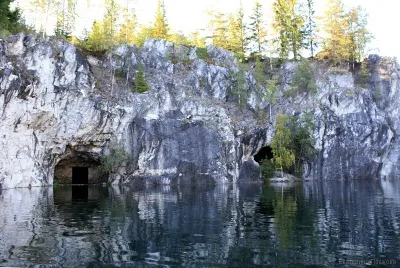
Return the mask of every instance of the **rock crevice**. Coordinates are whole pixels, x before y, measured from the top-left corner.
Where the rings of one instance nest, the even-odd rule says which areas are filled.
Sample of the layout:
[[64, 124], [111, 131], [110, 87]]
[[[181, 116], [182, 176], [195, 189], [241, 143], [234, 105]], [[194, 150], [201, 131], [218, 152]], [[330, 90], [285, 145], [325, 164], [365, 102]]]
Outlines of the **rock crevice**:
[[[266, 89], [254, 79], [251, 68], [245, 72], [246, 102], [237, 107], [235, 88], [239, 65], [233, 54], [213, 46], [207, 48], [208, 58], [198, 57], [196, 48], [175, 45], [167, 41], [147, 39], [143, 48], [122, 45], [106, 53], [103, 58], [85, 57], [72, 45], [58, 39], [44, 40], [36, 36], [19, 34], [0, 41], [0, 105], [2, 109], [0, 135], [0, 182], [3, 188], [52, 185], [54, 181], [56, 166], [64, 163], [71, 147], [77, 155], [95, 155], [97, 160], [107, 154], [110, 139], [116, 138], [131, 156], [121, 169], [108, 179], [114, 183], [126, 183], [136, 181], [154, 183], [209, 182], [220, 183], [255, 180], [260, 181], [260, 168], [253, 158], [259, 150], [269, 144], [274, 134], [274, 123], [277, 113], [292, 115], [312, 114], [315, 125], [314, 134], [318, 155], [305, 174], [310, 178], [324, 178], [340, 179], [382, 177], [386, 178], [400, 174], [400, 142], [397, 136], [400, 117], [396, 104], [399, 96], [398, 64], [391, 59], [372, 56], [368, 59], [369, 79], [365, 86], [358, 85], [352, 72], [332, 72], [321, 63], [313, 63], [318, 89], [316, 94], [301, 92], [288, 96], [297, 63], [286, 63], [274, 71], [279, 78], [277, 103], [270, 103], [262, 92]], [[150, 90], [140, 94], [135, 89], [138, 67], [143, 66], [145, 79]]]

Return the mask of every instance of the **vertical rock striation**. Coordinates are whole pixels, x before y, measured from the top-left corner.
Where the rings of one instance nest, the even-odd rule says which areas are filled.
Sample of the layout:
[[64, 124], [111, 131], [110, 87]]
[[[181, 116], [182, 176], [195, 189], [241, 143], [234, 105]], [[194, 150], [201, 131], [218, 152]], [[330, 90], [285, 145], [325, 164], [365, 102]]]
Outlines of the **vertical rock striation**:
[[[312, 114], [315, 124], [314, 134], [318, 155], [306, 173], [310, 178], [335, 179], [393, 177], [399, 175], [400, 146], [398, 136], [399, 67], [393, 59], [371, 56], [368, 60], [369, 79], [363, 84], [359, 83], [357, 74], [346, 72], [336, 72], [320, 63], [314, 63], [318, 90], [315, 95], [307, 93], [285, 94], [290, 89], [296, 64], [287, 63], [274, 70], [279, 79], [277, 104], [271, 104], [263, 94], [263, 87], [258, 85], [252, 74], [252, 67], [245, 71], [247, 104], [240, 109], [236, 103], [237, 77], [240, 68], [233, 54], [213, 46], [207, 47], [207, 57], [195, 48], [176, 45], [166, 41], [148, 39], [142, 48], [123, 45], [108, 52], [100, 59], [93, 56], [84, 57], [76, 47], [61, 40], [43, 40], [36, 36], [19, 34], [0, 41], [0, 184], [5, 188], [52, 185], [54, 181], [54, 172], [58, 163], [74, 163], [80, 158], [89, 163], [100, 163], [101, 158], [108, 153], [111, 138], [122, 144], [131, 157], [110, 180], [114, 183], [126, 183], [134, 181], [156, 183], [207, 182], [220, 183], [253, 180], [260, 180], [259, 166], [253, 159], [254, 155], [271, 141], [274, 133], [273, 124], [278, 113], [293, 115]], [[150, 90], [143, 93], [137, 92], [137, 77], [140, 66], [144, 68], [144, 76]]]

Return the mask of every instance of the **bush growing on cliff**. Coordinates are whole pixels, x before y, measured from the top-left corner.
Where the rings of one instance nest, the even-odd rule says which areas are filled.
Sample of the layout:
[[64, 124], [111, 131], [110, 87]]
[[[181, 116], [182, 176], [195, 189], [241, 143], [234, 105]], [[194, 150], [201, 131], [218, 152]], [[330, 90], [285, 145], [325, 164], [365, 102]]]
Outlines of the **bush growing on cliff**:
[[103, 171], [110, 173], [116, 173], [125, 163], [129, 161], [130, 157], [129, 153], [125, 150], [122, 144], [117, 142], [114, 138], [110, 142], [110, 143], [108, 148], [109, 152], [108, 154], [102, 157], [101, 162], [102, 163], [101, 167]]
[[149, 90], [149, 88], [144, 76], [144, 68], [142, 64], [139, 64], [139, 66], [135, 79], [135, 84], [133, 90], [139, 93], [143, 93]]
[[258, 55], [255, 59], [254, 68], [254, 77], [257, 82], [263, 87], [266, 87], [266, 69], [265, 65], [261, 60], [259, 56]]
[[295, 163], [295, 156], [291, 146], [292, 141], [292, 137], [291, 133], [287, 127], [288, 115], [278, 114], [275, 125], [276, 131], [275, 135], [271, 142], [270, 146], [271, 146], [274, 157], [274, 163], [279, 170], [283, 172], [289, 170]]
[[239, 64], [239, 69], [234, 86], [232, 92], [233, 95], [237, 98], [238, 106], [238, 107], [242, 108], [246, 105], [247, 99], [247, 90], [246, 83], [247, 83], [245, 75], [245, 68], [243, 64]]
[[203, 47], [205, 48], [201, 47], [197, 47], [196, 49], [196, 53], [199, 58], [202, 59], [208, 59], [209, 57], [208, 53], [207, 48]]
[[276, 130], [276, 133], [270, 145], [274, 156], [273, 163], [279, 171], [290, 173], [298, 176], [302, 176], [302, 167], [303, 163], [312, 161], [315, 156], [316, 152], [314, 147], [315, 141], [312, 134], [314, 124], [311, 116], [307, 115], [300, 118], [297, 116], [288, 117], [287, 115], [278, 114], [275, 126]]
[[311, 63], [307, 60], [304, 60], [300, 61], [296, 68], [293, 79], [293, 85], [297, 90], [299, 92], [309, 92], [314, 94], [317, 93], [317, 87], [315, 78], [313, 73], [313, 69]]
[[262, 178], [263, 176], [264, 180], [269, 181], [269, 179], [273, 177], [275, 169], [276, 169], [275, 166], [274, 161], [273, 163], [272, 159], [263, 159], [261, 163], [261, 168]]
[[290, 117], [287, 126], [292, 136], [292, 142], [291, 147], [295, 155], [295, 163], [291, 171], [294, 175], [302, 175], [302, 167], [303, 163], [312, 161], [316, 155], [316, 151], [314, 147], [315, 143], [315, 140], [312, 134], [314, 126], [313, 116], [307, 114], [301, 117], [295, 116]]

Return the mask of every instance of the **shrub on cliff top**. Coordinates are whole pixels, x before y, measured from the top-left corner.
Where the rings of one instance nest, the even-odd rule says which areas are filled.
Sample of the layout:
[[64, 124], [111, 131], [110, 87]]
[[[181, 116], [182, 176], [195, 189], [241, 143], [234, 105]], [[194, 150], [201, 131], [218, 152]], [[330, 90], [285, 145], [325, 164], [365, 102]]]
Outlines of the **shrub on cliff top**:
[[307, 60], [304, 60], [300, 61], [296, 68], [293, 79], [293, 86], [300, 92], [304, 92], [317, 93], [317, 87], [315, 78], [313, 73], [313, 69], [311, 63]]

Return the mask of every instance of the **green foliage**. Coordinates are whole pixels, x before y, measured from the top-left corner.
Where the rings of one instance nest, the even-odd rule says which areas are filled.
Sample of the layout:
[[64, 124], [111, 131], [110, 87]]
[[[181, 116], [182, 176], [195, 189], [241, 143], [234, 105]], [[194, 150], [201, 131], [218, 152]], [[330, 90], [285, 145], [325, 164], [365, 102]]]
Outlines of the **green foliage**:
[[158, 3], [156, 12], [155, 21], [153, 27], [153, 31], [152, 36], [153, 38], [162, 39], [167, 39], [168, 35], [168, 30], [169, 32], [168, 25], [166, 19], [166, 14], [164, 2], [163, 0], [158, 0]]
[[350, 9], [350, 11], [346, 13], [341, 0], [329, 0], [327, 9], [324, 18], [324, 30], [328, 36], [323, 42], [323, 47], [325, 55], [336, 65], [349, 61], [353, 63], [353, 68], [355, 62], [360, 62], [365, 55], [365, 49], [368, 43], [371, 41], [372, 37], [371, 33], [367, 29], [367, 15], [364, 10], [360, 7]]
[[121, 25], [117, 35], [117, 42], [119, 43], [123, 43], [131, 45], [133, 44], [137, 44], [137, 39], [134, 33], [135, 33], [138, 25], [137, 20], [137, 18], [134, 10], [133, 9], [129, 9], [129, 1], [127, 1], [126, 6], [124, 9], [123, 16], [123, 21], [122, 25]]
[[347, 34], [348, 52], [350, 57], [349, 59], [353, 64], [354, 69], [354, 62], [361, 62], [365, 56], [365, 51], [366, 45], [370, 42], [372, 38], [372, 34], [368, 31], [366, 27], [368, 22], [367, 19], [367, 15], [365, 11], [359, 6], [356, 8], [352, 8], [346, 15], [346, 21], [348, 26], [347, 30]]
[[172, 64], [176, 64], [178, 63], [178, 59], [175, 53], [176, 52], [171, 52], [173, 53], [167, 53], [165, 56], [166, 59], [170, 61], [171, 61]]
[[196, 47], [205, 48], [206, 46], [205, 38], [200, 36], [200, 35], [199, 31], [194, 31], [196, 32], [191, 33], [189, 37], [188, 36], [189, 45], [192, 46]]
[[189, 40], [184, 34], [177, 32], [172, 32], [172, 33], [168, 35], [167, 40], [175, 44], [187, 46], [188, 45], [190, 45], [190, 41]]
[[303, 26], [303, 30], [305, 39], [305, 48], [311, 49], [310, 50], [310, 54], [313, 59], [314, 56], [314, 52], [317, 47], [316, 36], [315, 29], [316, 31], [317, 26], [314, 15], [315, 13], [315, 7], [314, 0], [306, 0], [306, 14], [304, 15], [305, 19], [305, 22]]
[[263, 177], [265, 181], [269, 181], [269, 179], [273, 177], [275, 169], [276, 169], [275, 166], [274, 162], [270, 159], [263, 159], [260, 166], [261, 166], [261, 170], [262, 176]]
[[227, 31], [228, 26], [228, 22], [225, 14], [218, 12], [209, 12], [209, 16], [211, 17], [208, 27], [212, 33], [212, 37], [211, 38], [214, 45], [225, 49], [229, 49], [228, 35], [227, 36], [228, 30]]
[[287, 126], [291, 134], [292, 138], [292, 142], [290, 146], [291, 150], [294, 152], [295, 158], [295, 164], [293, 168], [292, 173], [297, 175], [301, 175], [302, 171], [302, 165], [303, 163], [312, 161], [316, 155], [316, 151], [314, 147], [315, 140], [312, 134], [313, 132], [314, 124], [313, 117], [309, 114], [307, 114], [302, 117], [295, 117], [297, 116], [290, 117]]
[[202, 59], [208, 59], [209, 57], [208, 53], [207, 48], [203, 47], [197, 47], [196, 49], [196, 53], [199, 58]]
[[246, 25], [244, 21], [245, 20], [244, 15], [244, 10], [242, 6], [241, 6], [236, 14], [232, 14], [228, 16], [227, 37], [228, 35], [228, 49], [234, 53], [240, 62], [243, 62], [245, 58], [246, 50], [248, 46], [249, 42], [248, 38], [246, 36]]
[[117, 20], [119, 16], [120, 8], [116, 0], [105, 0], [106, 13], [105, 14], [103, 20], [103, 25], [102, 23], [104, 36], [103, 38], [105, 43], [110, 45], [110, 47], [116, 44], [117, 26]]
[[125, 78], [126, 74], [124, 70], [120, 69], [115, 69], [114, 72], [115, 76], [121, 78]]
[[14, 33], [18, 32], [21, 28], [22, 26], [20, 22], [20, 18], [21, 16], [20, 11], [19, 9], [11, 10], [10, 8], [10, 4], [14, 1], [10, 0], [0, 0], [0, 35], [4, 36], [9, 34], [10, 33]]
[[243, 65], [239, 63], [239, 69], [236, 80], [233, 87], [232, 94], [237, 97], [238, 105], [241, 108], [245, 106], [247, 101], [247, 89], [246, 85], [247, 83], [245, 75], [245, 70]]
[[361, 64], [360, 69], [360, 71], [357, 77], [356, 82], [360, 85], [365, 88], [367, 87], [367, 85], [369, 78], [369, 72], [367, 64], [367, 61], [363, 61]]
[[296, 218], [295, 218], [297, 210], [297, 202], [293, 197], [289, 195], [285, 195], [280, 198], [275, 198], [273, 203], [275, 224], [277, 228], [279, 240], [279, 249], [287, 249], [291, 243], [292, 238], [294, 233], [295, 227]]
[[267, 112], [265, 110], [258, 107], [255, 111], [256, 117], [258, 124], [264, 125], [268, 123], [269, 118]]
[[108, 41], [108, 38], [106, 38], [106, 33], [104, 27], [104, 23], [95, 21], [94, 22], [92, 26], [92, 29], [86, 41], [84, 41], [80, 42], [80, 45], [85, 49], [92, 52], [105, 51], [111, 48], [113, 44]]
[[324, 24], [324, 30], [327, 34], [327, 38], [323, 42], [323, 48], [325, 52], [331, 61], [335, 64], [339, 64], [345, 61], [349, 58], [347, 46], [348, 46], [346, 37], [346, 33], [347, 21], [346, 21], [344, 8], [341, 0], [329, 0], [328, 3], [323, 22]]
[[76, 10], [77, 0], [69, 0], [65, 1], [63, 0], [56, 3], [56, 26], [54, 32], [55, 36], [63, 36], [68, 39], [71, 38], [72, 33], [74, 29], [75, 20], [77, 15]]
[[290, 97], [294, 96], [298, 93], [298, 89], [293, 87], [288, 90], [283, 93], [284, 97]]
[[293, 86], [300, 92], [309, 92], [314, 94], [317, 93], [317, 87], [316, 82], [313, 71], [313, 68], [311, 64], [308, 60], [302, 59], [304, 60], [300, 61], [296, 68], [293, 79]]
[[139, 30], [137, 34], [136, 35], [136, 43], [134, 43], [140, 47], [141, 47], [144, 45], [146, 38], [148, 38], [152, 36], [153, 32], [153, 28], [148, 26], [142, 25], [141, 25]]
[[315, 158], [316, 151], [314, 147], [315, 141], [312, 134], [314, 126], [313, 120], [310, 115], [306, 115], [300, 118], [295, 116], [291, 117], [285, 116], [287, 115], [278, 114], [275, 126], [276, 130], [276, 133], [270, 145], [274, 156], [273, 160], [276, 167], [282, 171], [300, 176], [302, 172], [302, 167], [303, 163], [311, 161]]
[[303, 31], [304, 19], [299, 13], [297, 0], [276, 0], [273, 5], [274, 11], [274, 22], [273, 26], [275, 30], [279, 35], [278, 39], [279, 47], [279, 54], [281, 59], [287, 59], [290, 51], [293, 55], [293, 59], [297, 60], [299, 52], [304, 46], [305, 40], [305, 32]]
[[137, 93], [142, 93], [146, 92], [150, 90], [144, 76], [144, 68], [142, 64], [139, 64], [139, 67], [135, 78], [135, 82], [134, 91], [139, 92]]
[[108, 149], [109, 149], [109, 153], [101, 158], [101, 169], [106, 172], [113, 173], [117, 172], [119, 168], [123, 167], [130, 159], [130, 156], [128, 152], [124, 149], [123, 145], [119, 143], [114, 139], [113, 138], [110, 142]]
[[[261, 63], [260, 57], [256, 56], [255, 58], [254, 73], [254, 77], [258, 84], [262, 86], [262, 87], [266, 87], [267, 86], [266, 81], [266, 67], [264, 63], [262, 61]], [[261, 89], [262, 88], [258, 88], [259, 93]]]
[[286, 125], [288, 121], [288, 117], [282, 114], [278, 114], [275, 125], [276, 131], [275, 135], [271, 142], [270, 146], [271, 146], [274, 157], [274, 163], [279, 170], [283, 171], [287, 171], [292, 168], [295, 163], [295, 157], [294, 153], [291, 149], [292, 138], [291, 134]]
[[117, 44], [117, 27], [116, 23], [118, 15], [119, 10], [119, 6], [116, 2], [116, 0], [106, 0], [105, 5], [106, 9], [106, 13], [102, 20], [93, 22], [92, 28], [86, 40], [79, 43], [85, 49], [93, 52], [104, 51], [108, 50]]
[[376, 88], [374, 94], [373, 98], [375, 102], [377, 102], [381, 100], [382, 100], [382, 95], [381, 90], [380, 88]]
[[267, 86], [267, 91], [266, 96], [268, 100], [271, 104], [275, 104], [276, 102], [276, 96], [278, 84], [278, 80], [275, 78], [273, 78], [269, 80]]
[[263, 7], [257, 0], [253, 9], [253, 13], [250, 17], [249, 30], [250, 33], [249, 37], [249, 41], [255, 43], [256, 45], [256, 50], [252, 52], [255, 52], [259, 57], [265, 49], [267, 33], [265, 27], [265, 23], [263, 20], [263, 15], [262, 11]]

